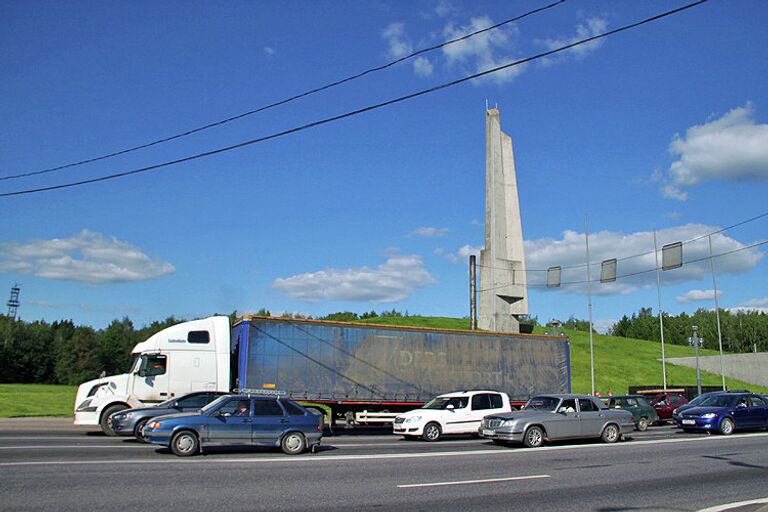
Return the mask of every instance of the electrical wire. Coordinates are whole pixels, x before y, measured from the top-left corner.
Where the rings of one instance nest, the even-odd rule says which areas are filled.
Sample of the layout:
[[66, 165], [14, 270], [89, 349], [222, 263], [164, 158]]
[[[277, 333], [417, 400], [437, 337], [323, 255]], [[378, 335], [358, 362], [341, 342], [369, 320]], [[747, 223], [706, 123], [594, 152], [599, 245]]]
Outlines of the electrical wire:
[[565, 45], [555, 49], [544, 52], [436, 86], [380, 103], [276, 133], [237, 144], [158, 164], [90, 179], [49, 186], [2, 193], [0, 197], [8, 197], [62, 189], [110, 180], [155, 170], [237, 149], [254, 144], [281, 137], [378, 109], [432, 93], [516, 66], [562, 52], [581, 45], [585, 44], [668, 17], [704, 3], [709, 0], [700, 0], [631, 24]]
[[126, 149], [100, 156], [41, 170], [0, 177], [0, 181], [40, 175], [75, 167], [129, 153], [181, 138], [265, 111], [357, 79], [369, 74], [383, 70], [402, 62], [413, 58], [419, 55], [460, 42], [480, 34], [514, 22], [564, 3], [567, 0], [558, 0], [543, 7], [535, 9], [493, 25], [436, 45], [416, 51], [383, 65], [367, 69], [354, 75], [347, 77], [290, 97], [240, 114], [150, 142]]
[[[683, 266], [726, 256], [743, 251], [753, 249], [763, 245], [768, 244], [768, 240], [762, 240], [749, 245], [721, 253], [710, 256], [706, 256], [683, 262]], [[648, 269], [615, 276], [617, 280], [658, 271], [656, 267]], [[509, 282], [491, 287], [476, 290], [478, 293], [484, 291], [490, 291], [517, 284], [513, 282]], [[585, 279], [577, 281], [561, 282], [560, 286], [576, 285], [585, 284], [589, 281]], [[543, 288], [552, 288], [543, 283], [526, 283], [526, 287]]]

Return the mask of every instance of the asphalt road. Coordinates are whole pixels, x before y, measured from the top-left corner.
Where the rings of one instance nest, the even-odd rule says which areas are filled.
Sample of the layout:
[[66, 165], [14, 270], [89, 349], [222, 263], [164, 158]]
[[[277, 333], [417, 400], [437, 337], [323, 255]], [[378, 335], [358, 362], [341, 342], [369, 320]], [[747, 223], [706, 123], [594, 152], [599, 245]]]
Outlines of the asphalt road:
[[[466, 437], [431, 443], [401, 440], [393, 435], [343, 432], [324, 439], [320, 453], [291, 456], [265, 449], [221, 449], [188, 459], [178, 458], [165, 449], [120, 438], [111, 438], [76, 427], [65, 420], [1, 420], [0, 425], [0, 510], [87, 511], [91, 510], [208, 511], [256, 511], [389, 510], [408, 511], [583, 510], [606, 511], [641, 510], [693, 511], [727, 503], [768, 498], [768, 433], [743, 433], [727, 437], [685, 434], [671, 427], [656, 427], [613, 446], [597, 442], [555, 443], [538, 449], [508, 448]], [[740, 506], [740, 512], [752, 512], [767, 506], [768, 500], [763, 503]]]

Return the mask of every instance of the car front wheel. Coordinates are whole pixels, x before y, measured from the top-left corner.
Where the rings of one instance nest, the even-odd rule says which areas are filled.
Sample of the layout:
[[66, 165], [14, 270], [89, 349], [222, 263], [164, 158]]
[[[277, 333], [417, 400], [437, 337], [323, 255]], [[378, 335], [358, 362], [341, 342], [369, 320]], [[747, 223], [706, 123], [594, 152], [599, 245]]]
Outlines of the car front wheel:
[[603, 442], [608, 443], [614, 443], [618, 441], [620, 437], [620, 432], [618, 428], [615, 424], [608, 424], [604, 429], [601, 438]]
[[524, 436], [523, 443], [526, 447], [533, 448], [539, 447], [543, 444], [544, 440], [544, 432], [542, 428], [537, 426], [532, 426], [527, 429]]
[[428, 423], [424, 428], [422, 436], [423, 439], [430, 442], [438, 441], [442, 434], [441, 428], [438, 424], [433, 422], [434, 423]]
[[729, 435], [733, 433], [734, 429], [734, 424], [732, 420], [728, 418], [724, 418], [721, 423], [719, 430], [722, 435]]
[[289, 455], [294, 455], [302, 453], [306, 448], [306, 441], [303, 435], [297, 432], [291, 432], [284, 436], [281, 443], [281, 448], [283, 452]]
[[144, 418], [146, 419], [139, 420], [136, 424], [134, 428], [134, 437], [138, 440], [143, 442], [147, 440], [144, 434], [144, 429], [149, 419], [150, 418]]
[[173, 436], [170, 445], [171, 451], [179, 457], [195, 455], [199, 449], [199, 441], [197, 437], [193, 432], [187, 431], [182, 431]]

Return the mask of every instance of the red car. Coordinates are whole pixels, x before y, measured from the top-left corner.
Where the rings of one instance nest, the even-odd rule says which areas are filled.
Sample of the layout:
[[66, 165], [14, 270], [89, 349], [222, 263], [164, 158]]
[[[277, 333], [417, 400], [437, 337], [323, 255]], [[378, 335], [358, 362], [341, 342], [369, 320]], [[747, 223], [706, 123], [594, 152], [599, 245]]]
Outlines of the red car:
[[672, 421], [673, 418], [672, 413], [676, 408], [688, 403], [688, 401], [685, 396], [680, 393], [671, 392], [657, 394], [651, 401], [651, 405], [657, 412], [660, 422]]

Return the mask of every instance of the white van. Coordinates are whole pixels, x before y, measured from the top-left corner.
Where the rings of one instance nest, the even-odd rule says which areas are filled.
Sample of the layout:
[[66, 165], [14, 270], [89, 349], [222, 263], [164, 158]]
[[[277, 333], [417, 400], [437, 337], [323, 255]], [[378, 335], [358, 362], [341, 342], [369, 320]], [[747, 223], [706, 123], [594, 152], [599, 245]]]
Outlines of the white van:
[[508, 395], [497, 391], [485, 390], [475, 390], [449, 393], [438, 396], [426, 403], [422, 408], [409, 411], [396, 417], [394, 421], [393, 434], [402, 435], [406, 439], [420, 437], [427, 441], [436, 441], [446, 434], [477, 434], [482, 418], [487, 415], [512, 411]]

